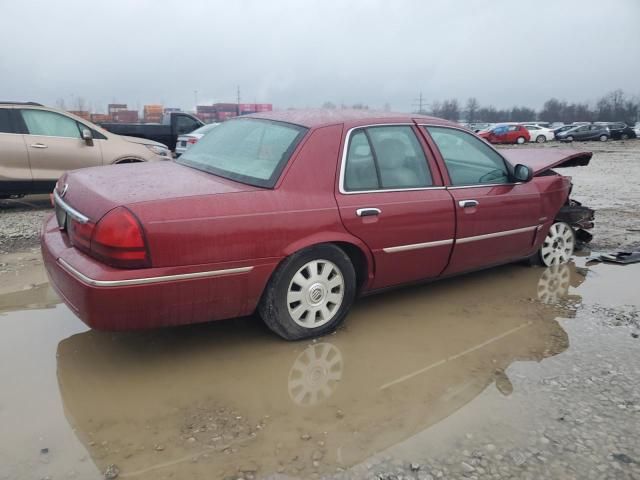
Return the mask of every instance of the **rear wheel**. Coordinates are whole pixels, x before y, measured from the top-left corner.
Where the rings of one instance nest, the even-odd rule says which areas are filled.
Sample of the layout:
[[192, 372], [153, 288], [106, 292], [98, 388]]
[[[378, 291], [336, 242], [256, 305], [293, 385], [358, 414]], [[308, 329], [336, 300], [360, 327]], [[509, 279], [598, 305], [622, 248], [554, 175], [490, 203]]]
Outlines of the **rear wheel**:
[[531, 263], [545, 266], [560, 265], [568, 262], [573, 254], [575, 249], [575, 235], [571, 226], [564, 222], [555, 222], [550, 228], [539, 251], [531, 258]]
[[625, 133], [624, 132], [621, 136], [622, 141], [623, 140], [625, 140], [629, 139], [629, 135]]
[[354, 301], [356, 290], [356, 277], [354, 268], [349, 258], [343, 250], [331, 244], [323, 244], [301, 251], [287, 258], [275, 271], [267, 286], [259, 305], [258, 310], [265, 324], [278, 335], [288, 340], [295, 340], [323, 335], [332, 331], [341, 323]]
[[606, 142], [608, 140], [608, 136], [606, 135], [601, 135], [599, 138], [600, 141], [602, 142]]
[[525, 139], [524, 137], [518, 137], [516, 141], [517, 144], [524, 144], [526, 140]]
[[536, 143], [545, 143], [547, 141], [546, 136], [542, 135], [539, 135], [536, 139]]

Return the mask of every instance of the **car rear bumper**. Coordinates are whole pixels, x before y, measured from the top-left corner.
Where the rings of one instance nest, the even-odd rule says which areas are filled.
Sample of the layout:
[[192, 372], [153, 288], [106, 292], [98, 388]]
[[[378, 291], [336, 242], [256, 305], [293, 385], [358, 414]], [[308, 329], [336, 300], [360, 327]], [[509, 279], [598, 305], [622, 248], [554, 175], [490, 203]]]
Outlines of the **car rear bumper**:
[[69, 244], [67, 236], [58, 229], [55, 217], [51, 216], [45, 223], [41, 236], [41, 245], [44, 262], [51, 284], [70, 309], [88, 326], [101, 330], [133, 330], [202, 322], [249, 314], [254, 310], [260, 295], [274, 265], [265, 262], [260, 265], [236, 265], [198, 266], [197, 271], [192, 267], [176, 267], [127, 270], [111, 268], [83, 254]]

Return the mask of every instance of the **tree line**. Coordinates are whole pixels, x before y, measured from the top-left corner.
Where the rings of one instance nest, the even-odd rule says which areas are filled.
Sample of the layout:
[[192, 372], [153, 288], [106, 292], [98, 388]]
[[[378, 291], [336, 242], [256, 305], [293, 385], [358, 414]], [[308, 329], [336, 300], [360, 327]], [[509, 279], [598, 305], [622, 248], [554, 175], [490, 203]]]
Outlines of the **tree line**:
[[547, 100], [540, 111], [524, 106], [515, 106], [509, 109], [498, 109], [492, 106], [481, 106], [476, 98], [469, 98], [463, 108], [456, 99], [450, 99], [432, 102], [430, 109], [417, 112], [455, 121], [463, 120], [468, 123], [486, 122], [490, 123], [537, 121], [570, 123], [580, 121], [622, 121], [628, 124], [633, 124], [640, 119], [640, 100], [636, 98], [630, 98], [621, 90], [615, 90], [602, 97], [593, 105], [586, 103], [572, 103], [554, 98]]

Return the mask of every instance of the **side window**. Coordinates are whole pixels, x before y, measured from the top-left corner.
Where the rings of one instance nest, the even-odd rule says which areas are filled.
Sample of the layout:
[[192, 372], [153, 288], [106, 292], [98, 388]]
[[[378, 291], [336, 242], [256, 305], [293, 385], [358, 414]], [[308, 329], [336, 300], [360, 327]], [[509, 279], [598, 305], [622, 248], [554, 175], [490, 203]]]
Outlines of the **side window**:
[[28, 131], [32, 135], [37, 135], [63, 137], [76, 138], [80, 138], [80, 130], [76, 121], [70, 118], [57, 113], [41, 110], [35, 110], [23, 109], [21, 114]]
[[432, 179], [423, 150], [410, 126], [381, 126], [359, 130], [352, 134], [348, 148], [345, 169], [344, 188], [349, 191], [419, 188], [433, 185]]
[[369, 142], [363, 130], [359, 130], [351, 136], [347, 154], [344, 183], [344, 186], [347, 191], [368, 190], [375, 190], [379, 188], [379, 182], [372, 152]]
[[10, 117], [10, 109], [0, 109], [0, 133], [13, 133], [13, 129]]
[[189, 133], [196, 129], [200, 125], [191, 118], [184, 116], [178, 116], [176, 120], [176, 130], [178, 135]]
[[444, 160], [453, 185], [473, 185], [510, 183], [510, 178], [503, 158], [483, 141], [464, 131], [445, 127], [425, 127], [438, 147]]
[[388, 127], [372, 127], [367, 130], [374, 152], [382, 188], [386, 189], [403, 188], [417, 188], [429, 186], [433, 184], [424, 153], [411, 127], [407, 126], [390, 126]]

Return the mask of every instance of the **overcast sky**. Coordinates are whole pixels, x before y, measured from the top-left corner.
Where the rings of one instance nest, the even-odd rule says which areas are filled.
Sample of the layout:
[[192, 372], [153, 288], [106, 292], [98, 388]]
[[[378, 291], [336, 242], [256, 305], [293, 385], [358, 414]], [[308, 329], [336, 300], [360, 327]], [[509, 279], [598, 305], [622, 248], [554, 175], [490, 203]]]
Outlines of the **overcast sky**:
[[236, 100], [236, 86], [240, 85], [242, 102], [269, 102], [278, 107], [319, 107], [324, 101], [349, 104], [361, 102], [380, 109], [387, 103], [396, 111], [414, 110], [421, 91], [427, 103], [455, 96], [463, 102], [472, 95], [481, 103], [504, 107], [523, 105], [539, 108], [551, 96], [572, 101], [593, 101], [612, 89], [621, 88], [631, 95], [640, 96], [640, 0], [526, 0], [522, 1], [330, 0], [180, 0], [114, 0], [102, 1], [72, 0], [0, 0], [0, 97], [4, 100], [36, 100], [51, 105], [63, 97], [69, 109], [80, 96], [101, 112], [111, 100], [126, 102], [134, 108], [150, 102], [193, 109], [195, 90], [200, 104]]

